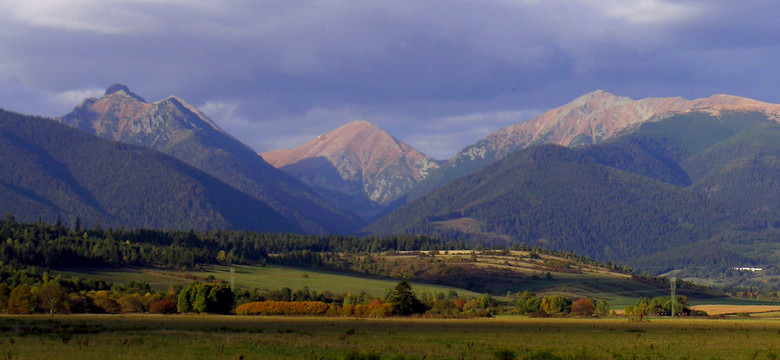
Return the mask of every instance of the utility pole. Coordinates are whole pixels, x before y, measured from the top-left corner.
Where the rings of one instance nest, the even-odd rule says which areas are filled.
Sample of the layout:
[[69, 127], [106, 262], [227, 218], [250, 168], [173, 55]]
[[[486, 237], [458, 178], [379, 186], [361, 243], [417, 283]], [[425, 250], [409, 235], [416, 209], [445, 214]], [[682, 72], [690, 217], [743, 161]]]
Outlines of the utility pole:
[[671, 285], [671, 317], [674, 317], [675, 311], [676, 291], [676, 277], [671, 277], [670, 281]]

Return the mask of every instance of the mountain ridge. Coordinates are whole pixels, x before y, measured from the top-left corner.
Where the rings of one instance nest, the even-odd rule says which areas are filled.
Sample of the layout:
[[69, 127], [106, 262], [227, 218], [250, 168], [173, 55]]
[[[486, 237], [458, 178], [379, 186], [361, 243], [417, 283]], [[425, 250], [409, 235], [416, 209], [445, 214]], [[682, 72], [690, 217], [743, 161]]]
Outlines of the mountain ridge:
[[20, 219], [54, 221], [61, 218], [71, 225], [76, 219], [90, 225], [142, 227], [165, 229], [202, 229], [229, 228], [258, 231], [301, 231], [301, 229], [265, 204], [181, 161], [148, 148], [115, 142], [79, 131], [51, 119], [17, 114], [0, 109], [0, 148], [4, 149], [0, 161], [0, 206], [4, 213], [12, 213]]
[[738, 96], [718, 94], [705, 98], [690, 100], [679, 97], [651, 97], [638, 100], [612, 94], [602, 90], [597, 90], [581, 96], [564, 105], [550, 110], [529, 120], [499, 129], [473, 144], [467, 146], [458, 152], [427, 179], [421, 183], [407, 195], [407, 200], [413, 200], [449, 182], [478, 170], [490, 163], [520, 149], [535, 145], [552, 144], [574, 147], [600, 143], [617, 136], [631, 132], [646, 122], [659, 121], [677, 113], [694, 112], [705, 112], [715, 115], [723, 111], [751, 111], [762, 112], [775, 121], [780, 121], [780, 105], [763, 102]]
[[[403, 233], [490, 242], [516, 241], [574, 252], [602, 260], [617, 261], [659, 272], [683, 268], [702, 268], [711, 273], [727, 268], [735, 261], [768, 267], [778, 261], [776, 240], [780, 210], [780, 189], [775, 182], [780, 175], [780, 123], [764, 110], [746, 111], [739, 107], [725, 106], [716, 110], [678, 112], [642, 125], [635, 131], [597, 144], [572, 148], [554, 144], [532, 146], [517, 151], [413, 201], [371, 224], [365, 231], [376, 234]], [[695, 248], [703, 255], [693, 263], [688, 256], [662, 257], [676, 248]]]
[[362, 225], [362, 221], [353, 214], [336, 208], [316, 194], [303, 183], [268, 164], [249, 147], [232, 137], [196, 108], [174, 95], [153, 103], [141, 101], [122, 85], [113, 85], [104, 97], [87, 99], [69, 113], [57, 119], [61, 122], [86, 132], [116, 141], [143, 146], [160, 151], [183, 161], [209, 174], [231, 186], [267, 204], [308, 233], [352, 233]]

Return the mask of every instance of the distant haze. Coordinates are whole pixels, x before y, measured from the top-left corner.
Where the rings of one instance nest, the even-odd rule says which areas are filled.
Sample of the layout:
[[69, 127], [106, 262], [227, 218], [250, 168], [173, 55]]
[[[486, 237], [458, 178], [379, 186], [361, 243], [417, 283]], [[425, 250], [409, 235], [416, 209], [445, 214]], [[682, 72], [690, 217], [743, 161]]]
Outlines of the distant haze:
[[86, 97], [100, 96], [106, 86], [119, 81], [152, 102], [174, 94], [195, 105], [226, 131], [259, 152], [299, 146], [311, 138], [355, 120], [367, 120], [424, 153], [442, 160], [500, 128], [522, 122], [598, 88], [635, 99], [679, 96], [690, 99], [719, 94], [737, 95], [779, 104], [780, 59], [780, 2], [631, 0], [511, 1], [490, 0], [469, 2], [429, 1], [356, 2], [352, 1], [242, 1], [192, 2], [175, 0], [131, 1], [50, 0], [32, 1], [0, 0], [0, 108], [31, 114], [57, 116], [68, 113]]

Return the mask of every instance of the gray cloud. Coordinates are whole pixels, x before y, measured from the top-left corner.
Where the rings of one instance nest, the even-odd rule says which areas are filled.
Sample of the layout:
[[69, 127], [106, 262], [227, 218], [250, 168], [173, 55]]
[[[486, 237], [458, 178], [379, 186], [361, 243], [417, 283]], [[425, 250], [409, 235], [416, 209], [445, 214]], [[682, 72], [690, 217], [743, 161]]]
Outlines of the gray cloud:
[[776, 86], [780, 77], [776, 60], [780, 54], [780, 26], [774, 17], [780, 7], [772, 2], [633, 0], [533, 0], [356, 2], [327, 0], [258, 2], [246, 0], [201, 2], [178, 0], [129, 0], [123, 1], [65, 0], [18, 1], [0, 0], [0, 108], [49, 116], [63, 115], [79, 102], [65, 104], [81, 95], [92, 95], [110, 83], [121, 82], [151, 101], [175, 94], [198, 106], [234, 136], [260, 151], [296, 146], [309, 138], [353, 120], [370, 120], [400, 139], [438, 158], [446, 158], [495, 129], [518, 122], [598, 88], [631, 97], [666, 96], [700, 97], [723, 92], [780, 103]]

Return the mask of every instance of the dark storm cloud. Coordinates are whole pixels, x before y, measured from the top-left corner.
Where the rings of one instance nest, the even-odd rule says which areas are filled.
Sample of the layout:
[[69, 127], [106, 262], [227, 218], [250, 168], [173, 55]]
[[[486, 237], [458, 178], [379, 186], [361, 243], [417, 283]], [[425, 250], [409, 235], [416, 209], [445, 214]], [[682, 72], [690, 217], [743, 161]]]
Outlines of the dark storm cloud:
[[780, 29], [774, 17], [779, 7], [772, 2], [624, 0], [542, 1], [289, 1], [267, 2], [245, 1], [196, 2], [177, 0], [96, 1], [92, 0], [52, 0], [44, 1], [0, 1], [0, 107], [44, 115], [62, 115], [78, 103], [79, 96], [95, 96], [110, 83], [121, 82], [151, 101], [174, 93], [201, 108], [219, 124], [258, 151], [295, 146], [309, 138], [353, 120], [369, 120], [401, 139], [436, 157], [445, 158], [496, 129], [516, 123], [598, 88], [631, 97], [666, 96], [700, 97], [718, 93], [730, 93], [780, 103], [777, 91]]

